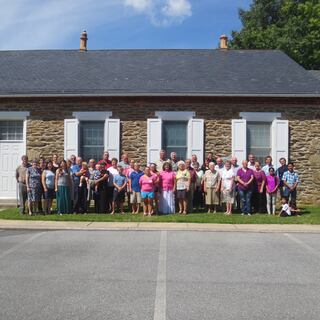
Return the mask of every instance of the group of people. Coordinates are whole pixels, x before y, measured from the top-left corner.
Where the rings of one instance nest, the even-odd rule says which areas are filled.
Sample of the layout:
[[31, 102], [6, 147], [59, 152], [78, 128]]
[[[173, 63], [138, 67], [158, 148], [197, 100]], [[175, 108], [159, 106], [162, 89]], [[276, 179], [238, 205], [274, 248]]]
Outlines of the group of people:
[[24, 214], [26, 209], [26, 200], [28, 200], [28, 213], [32, 215], [38, 213], [49, 214], [53, 212], [53, 200], [56, 199], [56, 212], [61, 215], [71, 213], [88, 213], [92, 200], [94, 204], [94, 212], [114, 214], [118, 208], [124, 214], [124, 204], [126, 201], [131, 214], [139, 214], [142, 206], [144, 216], [150, 216], [156, 214], [185, 214], [204, 209], [209, 213], [214, 213], [218, 210], [225, 211], [225, 215], [231, 215], [234, 210], [240, 210], [242, 215], [249, 215], [253, 213], [261, 213], [276, 214], [277, 199], [279, 194], [282, 200], [282, 209], [279, 215], [291, 215], [296, 210], [297, 187], [299, 183], [299, 178], [292, 162], [287, 164], [284, 158], [280, 158], [280, 165], [277, 170], [273, 166], [271, 156], [266, 156], [264, 166], [251, 154], [239, 165], [235, 156], [224, 161], [221, 157], [214, 158], [212, 152], [207, 155], [204, 164], [200, 165], [196, 155], [192, 155], [191, 159], [178, 160], [175, 152], [171, 153], [168, 160], [165, 150], [160, 150], [159, 160], [146, 166], [142, 171], [140, 163], [134, 160], [129, 160], [128, 155], [124, 153], [120, 162], [115, 158], [109, 159], [109, 152], [105, 151], [101, 160], [97, 161], [90, 159], [87, 163], [80, 157], [73, 155], [68, 159], [59, 161], [59, 157], [55, 154], [47, 161], [43, 158], [34, 160], [29, 164], [27, 155], [22, 157], [22, 164], [16, 169], [16, 178], [18, 186], [20, 214]]

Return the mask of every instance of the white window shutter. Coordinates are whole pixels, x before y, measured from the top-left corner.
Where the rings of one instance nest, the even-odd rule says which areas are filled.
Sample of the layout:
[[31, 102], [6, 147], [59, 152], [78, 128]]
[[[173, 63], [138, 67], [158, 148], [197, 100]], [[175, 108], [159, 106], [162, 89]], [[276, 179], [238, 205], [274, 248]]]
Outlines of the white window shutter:
[[147, 160], [148, 164], [154, 162], [156, 162], [159, 158], [159, 153], [162, 148], [162, 119], [148, 119], [147, 122]]
[[64, 122], [64, 153], [65, 159], [68, 159], [71, 155], [75, 155], [78, 156], [79, 150], [78, 151], [79, 145], [79, 120], [77, 119], [65, 119]]
[[272, 122], [272, 153], [273, 163], [277, 168], [279, 164], [279, 159], [283, 157], [284, 158], [288, 161], [289, 153], [289, 124], [288, 120], [279, 120], [277, 119]]
[[233, 119], [232, 122], [232, 156], [233, 156], [237, 157], [239, 165], [240, 164], [241, 166], [242, 161], [247, 159], [247, 127], [246, 120], [244, 119]]
[[204, 120], [202, 119], [190, 119], [188, 123], [188, 150], [187, 155], [191, 160], [191, 156], [194, 154], [197, 156], [199, 164], [201, 165], [203, 164], [204, 154]]
[[104, 141], [105, 150], [109, 152], [109, 155], [110, 159], [115, 158], [119, 160], [120, 152], [120, 119], [109, 119], [109, 118], [105, 120]]

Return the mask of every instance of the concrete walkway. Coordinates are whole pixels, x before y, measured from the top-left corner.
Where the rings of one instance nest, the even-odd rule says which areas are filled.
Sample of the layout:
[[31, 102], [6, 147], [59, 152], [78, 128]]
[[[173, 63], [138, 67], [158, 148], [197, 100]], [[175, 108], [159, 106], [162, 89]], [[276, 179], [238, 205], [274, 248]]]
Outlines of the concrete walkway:
[[231, 232], [288, 232], [311, 233], [320, 233], [320, 225], [294, 224], [233, 224], [181, 223], [168, 223], [134, 222], [80, 222], [58, 221], [39, 221], [17, 220], [0, 220], [0, 229], [23, 229], [46, 230], [107, 230], [105, 231], [120, 230], [147, 231], [166, 230], [172, 230], [183, 231], [187, 230], [196, 231]]

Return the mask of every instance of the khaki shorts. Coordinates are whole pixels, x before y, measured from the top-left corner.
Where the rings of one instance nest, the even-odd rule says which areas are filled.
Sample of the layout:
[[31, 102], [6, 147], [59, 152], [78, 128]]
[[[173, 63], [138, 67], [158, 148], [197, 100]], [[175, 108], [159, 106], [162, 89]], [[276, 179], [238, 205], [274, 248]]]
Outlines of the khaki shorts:
[[132, 193], [130, 195], [130, 203], [132, 204], [136, 204], [136, 203], [140, 204], [141, 202], [141, 193], [139, 192], [132, 191]]
[[219, 205], [219, 192], [215, 192], [215, 189], [208, 189], [207, 187], [206, 191], [205, 202], [206, 200], [206, 205]]

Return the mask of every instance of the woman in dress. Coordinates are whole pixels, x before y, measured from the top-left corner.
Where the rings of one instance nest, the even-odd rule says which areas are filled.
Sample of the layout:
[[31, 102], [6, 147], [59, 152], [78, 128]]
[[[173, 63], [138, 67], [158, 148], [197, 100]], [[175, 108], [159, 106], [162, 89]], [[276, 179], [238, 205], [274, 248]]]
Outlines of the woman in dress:
[[70, 213], [72, 212], [71, 201], [71, 176], [65, 160], [62, 160], [59, 168], [56, 172], [55, 181], [55, 188], [57, 199], [57, 212], [61, 215], [66, 213]]
[[189, 170], [186, 169], [186, 166], [184, 161], [179, 161], [178, 164], [178, 170], [176, 176], [176, 180], [177, 198], [179, 202], [179, 214], [187, 214], [187, 209], [188, 211], [187, 204], [188, 194], [191, 180], [191, 176]]
[[50, 214], [53, 200], [55, 197], [55, 175], [53, 167], [53, 163], [50, 159], [47, 164], [46, 168], [42, 173], [42, 184], [44, 192], [44, 214]]
[[162, 172], [160, 173], [159, 190], [159, 209], [161, 213], [166, 214], [171, 214], [175, 213], [175, 199], [174, 194], [176, 187], [176, 180], [175, 182], [176, 175], [174, 171], [172, 169], [172, 164], [169, 162], [165, 162], [163, 165]]
[[225, 163], [225, 167], [222, 173], [221, 181], [222, 181], [221, 187], [222, 191], [222, 202], [226, 203], [226, 212], [224, 212], [228, 215], [232, 215], [232, 207], [234, 202], [235, 196], [234, 188], [235, 186], [235, 175], [234, 171], [231, 166], [231, 161], [227, 160]]
[[198, 212], [200, 208], [203, 208], [203, 200], [202, 181], [204, 173], [202, 169], [200, 167], [198, 163], [196, 164], [194, 164], [194, 169], [196, 173], [196, 183], [193, 200], [193, 206]]
[[157, 166], [155, 163], [151, 163], [150, 166], [150, 170], [151, 174], [156, 176], [157, 180], [156, 179], [156, 184], [154, 192], [154, 196], [153, 209], [152, 214], [157, 214], [159, 210], [159, 185], [160, 173], [161, 172], [157, 171]]
[[254, 175], [254, 187], [252, 197], [252, 203], [254, 210], [255, 213], [260, 213], [265, 212], [265, 188], [266, 176], [264, 171], [262, 170], [261, 165], [259, 161], [255, 161], [255, 170], [253, 171]]
[[41, 201], [41, 172], [38, 166], [40, 161], [36, 160], [32, 160], [32, 166], [27, 169], [26, 176], [26, 182], [28, 198], [29, 208], [29, 215], [32, 215], [39, 206], [39, 202]]

